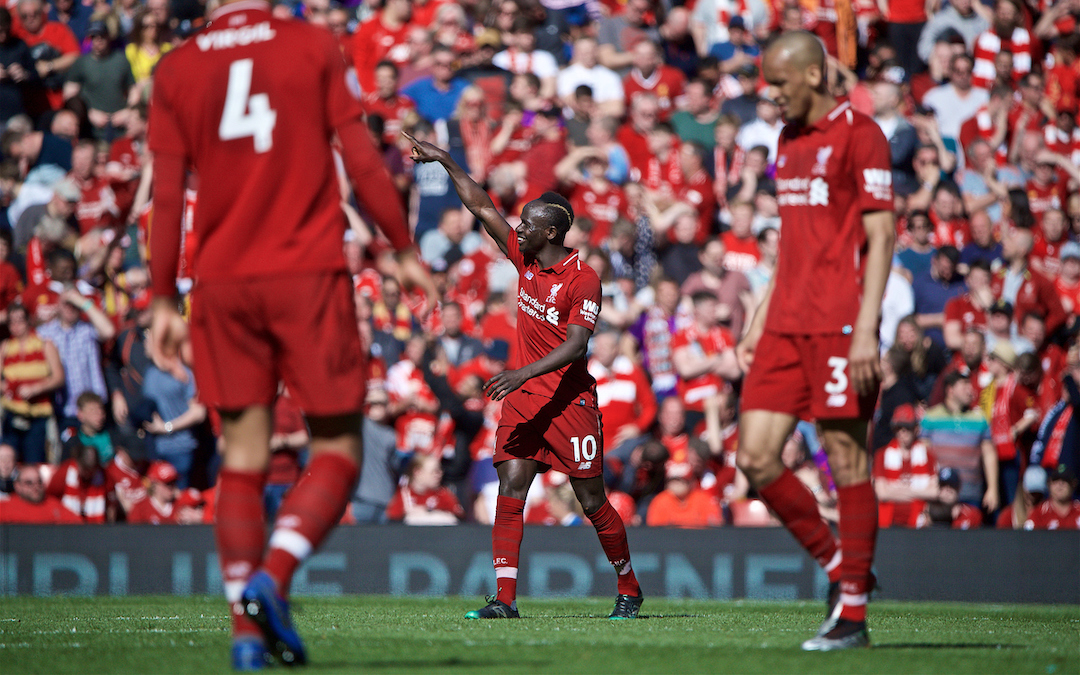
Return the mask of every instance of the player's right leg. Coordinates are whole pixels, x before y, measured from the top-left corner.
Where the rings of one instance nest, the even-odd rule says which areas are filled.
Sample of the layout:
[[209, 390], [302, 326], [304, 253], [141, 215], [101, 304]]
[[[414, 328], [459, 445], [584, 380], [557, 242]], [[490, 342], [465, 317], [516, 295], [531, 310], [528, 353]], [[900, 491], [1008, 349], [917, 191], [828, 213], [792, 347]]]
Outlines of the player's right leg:
[[269, 445], [272, 428], [271, 408], [256, 405], [241, 411], [225, 411], [221, 413], [224, 444], [222, 466], [218, 476], [215, 534], [224, 587], [231, 614], [233, 638], [232, 661], [235, 670], [259, 670], [272, 659], [267, 651], [258, 625], [245, 613], [242, 596], [245, 587], [262, 559], [265, 545], [265, 524], [263, 493], [270, 454]]
[[[740, 441], [735, 463], [765, 502], [775, 513], [789, 531], [827, 573], [831, 586], [839, 584], [841, 559], [838, 542], [827, 522], [821, 517], [816, 500], [807, 487], [782, 463], [781, 454], [784, 443], [795, 427], [797, 419], [794, 415], [766, 410], [754, 409], [743, 411], [740, 417]], [[832, 613], [834, 602], [829, 599], [829, 615]], [[828, 615], [825, 622], [832, 624]]]
[[468, 612], [465, 616], [471, 619], [504, 618], [518, 618], [516, 598], [519, 554], [522, 539], [524, 506], [528, 491], [539, 469], [539, 465], [535, 460], [516, 458], [500, 462], [496, 468], [499, 478], [499, 492], [492, 534], [492, 552], [497, 584], [497, 593], [485, 607]]

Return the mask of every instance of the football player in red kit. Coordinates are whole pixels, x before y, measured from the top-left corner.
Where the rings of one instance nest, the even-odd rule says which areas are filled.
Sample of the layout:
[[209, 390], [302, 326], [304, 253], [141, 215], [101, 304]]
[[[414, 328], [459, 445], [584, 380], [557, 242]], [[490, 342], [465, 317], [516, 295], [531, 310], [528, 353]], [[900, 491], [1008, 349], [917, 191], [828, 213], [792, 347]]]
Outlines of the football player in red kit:
[[486, 607], [465, 614], [467, 618], [517, 618], [516, 593], [525, 497], [537, 473], [554, 468], [569, 475], [574, 492], [596, 530], [605, 553], [617, 572], [618, 594], [610, 619], [635, 619], [642, 603], [641, 591], [631, 566], [625, 527], [605, 495], [603, 479], [603, 442], [595, 379], [588, 373], [585, 353], [600, 310], [601, 295], [598, 275], [580, 260], [578, 252], [562, 245], [574, 218], [569, 201], [550, 191], [525, 205], [516, 234], [498, 211], [485, 191], [440, 148], [405, 135], [413, 143], [412, 158], [419, 163], [437, 161], [445, 167], [463, 203], [471, 210], [519, 272], [516, 368], [503, 371], [485, 383], [485, 392], [495, 401], [504, 401], [493, 460], [500, 480], [493, 534], [493, 561], [499, 590]]
[[[867, 425], [876, 402], [879, 380], [878, 328], [895, 235], [889, 145], [872, 119], [833, 99], [826, 88], [826, 55], [818, 38], [799, 31], [783, 34], [764, 54], [763, 69], [772, 97], [779, 104], [787, 123], [779, 139], [776, 181], [783, 229], [777, 270], [736, 354], [747, 375], [744, 385], [737, 464], [786, 527], [827, 572], [830, 582], [830, 611], [817, 636], [803, 643], [804, 650], [842, 649], [868, 645], [865, 617], [867, 597], [873, 584], [871, 570], [878, 523], [877, 500], [870, 479], [871, 465], [866, 447]], [[838, 492], [839, 542], [820, 515], [813, 495], [780, 461], [783, 444], [799, 419], [817, 419]]]
[[[363, 362], [351, 288], [341, 245], [345, 226], [330, 139], [339, 138], [346, 170], [362, 204], [399, 253], [402, 275], [434, 297], [434, 287], [415, 254], [400, 203], [384, 198], [395, 189], [369, 136], [360, 105], [347, 88], [344, 62], [332, 35], [321, 27], [272, 18], [270, 4], [261, 0], [226, 0], [212, 15], [210, 26], [163, 58], [156, 71], [151, 105], [149, 145], [154, 154], [155, 223], [151, 235], [154, 306], [151, 347], [159, 367], [176, 372], [188, 329], [177, 310], [175, 281], [179, 258], [185, 173], [190, 169], [200, 177], [199, 205], [195, 217], [197, 279], [192, 300], [191, 349], [202, 401], [220, 410], [225, 448], [216, 504], [216, 537], [225, 590], [233, 616], [233, 667], [250, 671], [266, 665], [269, 651], [290, 665], [306, 662], [303, 644], [292, 625], [287, 598], [292, 574], [339, 521], [353, 493], [358, 474], [360, 413], [365, 391]], [[305, 414], [311, 431], [311, 458], [302, 477], [282, 503], [267, 543], [262, 494], [269, 462], [273, 403], [282, 379]]]

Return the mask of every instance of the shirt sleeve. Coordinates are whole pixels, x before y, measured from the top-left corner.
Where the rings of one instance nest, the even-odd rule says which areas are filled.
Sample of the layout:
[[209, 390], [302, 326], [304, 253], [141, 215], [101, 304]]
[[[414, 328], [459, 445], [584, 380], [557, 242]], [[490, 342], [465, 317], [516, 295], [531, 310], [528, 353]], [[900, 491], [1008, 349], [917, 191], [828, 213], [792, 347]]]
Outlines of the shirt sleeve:
[[570, 314], [567, 319], [567, 324], [579, 325], [594, 331], [601, 304], [601, 286], [598, 276], [593, 273], [580, 275], [579, 279], [574, 285]]
[[877, 124], [867, 117], [856, 129], [852, 136], [852, 166], [860, 207], [863, 212], [886, 210], [891, 212], [894, 207], [892, 189], [891, 157], [888, 142]]

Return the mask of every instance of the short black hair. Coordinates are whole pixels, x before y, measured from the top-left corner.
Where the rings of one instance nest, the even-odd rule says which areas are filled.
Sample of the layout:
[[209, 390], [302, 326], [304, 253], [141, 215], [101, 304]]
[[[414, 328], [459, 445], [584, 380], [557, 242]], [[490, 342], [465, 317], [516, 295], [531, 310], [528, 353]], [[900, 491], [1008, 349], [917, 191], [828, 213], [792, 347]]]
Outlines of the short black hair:
[[544, 207], [543, 216], [547, 225], [555, 227], [559, 234], [555, 244], [561, 244], [574, 221], [574, 212], [569, 200], [555, 192], [547, 191], [536, 200]]

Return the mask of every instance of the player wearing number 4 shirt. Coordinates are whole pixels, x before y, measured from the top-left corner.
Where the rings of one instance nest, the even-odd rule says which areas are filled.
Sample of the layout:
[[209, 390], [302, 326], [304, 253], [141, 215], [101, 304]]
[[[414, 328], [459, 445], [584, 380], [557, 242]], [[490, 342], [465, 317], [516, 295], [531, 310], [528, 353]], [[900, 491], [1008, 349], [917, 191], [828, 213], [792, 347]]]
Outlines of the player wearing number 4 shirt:
[[573, 211], [567, 199], [550, 192], [526, 204], [516, 233], [496, 209], [487, 194], [443, 150], [405, 135], [413, 143], [412, 156], [416, 162], [440, 162], [446, 169], [463, 203], [472, 211], [519, 272], [517, 368], [501, 372], [486, 383], [485, 390], [494, 401], [504, 401], [493, 460], [499, 477], [499, 492], [492, 538], [493, 558], [498, 590], [487, 606], [466, 614], [467, 618], [517, 618], [516, 593], [524, 501], [536, 474], [554, 468], [569, 475], [575, 494], [595, 528], [604, 551], [617, 572], [618, 594], [610, 619], [636, 619], [642, 602], [641, 591], [632, 568], [624, 524], [605, 496], [602, 473], [603, 443], [595, 380], [587, 371], [586, 349], [600, 310], [601, 294], [598, 275], [580, 260], [578, 251], [566, 248], [562, 242], [573, 221]]
[[[344, 63], [333, 37], [322, 28], [272, 18], [269, 3], [252, 0], [227, 0], [213, 13], [209, 27], [163, 58], [155, 72], [148, 141], [154, 156], [155, 220], [150, 234], [155, 301], [151, 340], [160, 368], [176, 373], [188, 331], [175, 306], [185, 173], [194, 170], [201, 182], [193, 230], [198, 239], [190, 337], [202, 402], [220, 409], [224, 441], [223, 466], [219, 474], [215, 530], [224, 588], [233, 616], [233, 667], [241, 671], [263, 668], [270, 652], [291, 666], [305, 662], [304, 646], [292, 625], [286, 598], [293, 573], [339, 520], [352, 495], [358, 474], [360, 413], [365, 391], [363, 361], [349, 277], [340, 246], [345, 229], [331, 144], [334, 137], [340, 140], [344, 165], [362, 204], [400, 253], [402, 276], [435, 292], [410, 243], [404, 212], [395, 200], [384, 199], [394, 186], [369, 136], [359, 103], [347, 89]], [[306, 414], [311, 436], [311, 458], [302, 477], [283, 502], [267, 542], [262, 496], [269, 462], [272, 407], [281, 380]]]
[[[738, 466], [793, 535], [824, 568], [830, 580], [829, 612], [816, 637], [803, 643], [804, 650], [821, 651], [868, 645], [865, 617], [867, 597], [874, 583], [871, 571], [878, 522], [877, 507], [865, 442], [879, 383], [877, 336], [883, 295], [892, 256], [894, 234], [889, 145], [873, 121], [827, 94], [825, 53], [817, 37], [802, 31], [783, 34], [765, 53], [762, 73], [787, 122], [778, 143], [776, 184], [783, 225], [777, 271], [736, 354], [747, 375], [743, 390]], [[782, 447], [799, 419], [817, 419], [838, 492], [839, 542], [819, 513], [815, 498], [780, 460]]]

